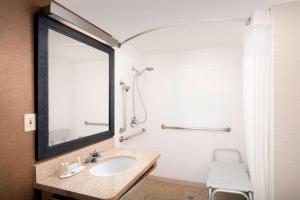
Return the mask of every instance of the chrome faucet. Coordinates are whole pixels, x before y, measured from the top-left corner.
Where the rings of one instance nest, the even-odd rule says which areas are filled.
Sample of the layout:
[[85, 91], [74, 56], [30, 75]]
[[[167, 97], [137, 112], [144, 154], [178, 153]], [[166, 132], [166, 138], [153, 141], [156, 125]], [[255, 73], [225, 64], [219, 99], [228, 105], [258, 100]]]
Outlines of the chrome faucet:
[[102, 150], [96, 149], [92, 152], [91, 152], [89, 157], [85, 159], [84, 163], [94, 163], [98, 161], [98, 158], [102, 157], [102, 153], [104, 152], [100, 151]]

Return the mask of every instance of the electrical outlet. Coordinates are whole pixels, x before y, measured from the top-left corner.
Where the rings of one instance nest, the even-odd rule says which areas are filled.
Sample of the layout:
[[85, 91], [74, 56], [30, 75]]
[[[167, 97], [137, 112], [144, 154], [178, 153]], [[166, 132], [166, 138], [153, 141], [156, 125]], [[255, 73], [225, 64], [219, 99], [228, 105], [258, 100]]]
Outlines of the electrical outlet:
[[31, 114], [24, 114], [24, 130], [25, 132], [34, 131], [36, 130], [36, 115], [33, 113], [29, 113]]

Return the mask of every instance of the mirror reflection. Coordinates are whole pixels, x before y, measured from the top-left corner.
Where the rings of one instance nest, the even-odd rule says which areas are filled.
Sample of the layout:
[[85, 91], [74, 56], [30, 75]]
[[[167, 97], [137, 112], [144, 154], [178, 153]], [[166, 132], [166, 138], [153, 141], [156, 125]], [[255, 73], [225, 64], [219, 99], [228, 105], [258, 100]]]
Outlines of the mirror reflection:
[[48, 75], [49, 123], [49, 146], [55, 145], [109, 130], [109, 56], [108, 54], [55, 31], [50, 29], [48, 30]]

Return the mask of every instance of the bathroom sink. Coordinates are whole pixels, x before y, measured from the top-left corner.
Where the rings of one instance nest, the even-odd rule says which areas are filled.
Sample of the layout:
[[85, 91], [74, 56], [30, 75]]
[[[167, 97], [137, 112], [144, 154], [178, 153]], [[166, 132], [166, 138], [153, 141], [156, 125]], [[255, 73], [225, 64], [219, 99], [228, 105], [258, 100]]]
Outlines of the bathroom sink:
[[89, 172], [93, 175], [98, 176], [112, 176], [122, 172], [131, 168], [137, 161], [134, 157], [126, 156], [121, 156], [119, 157], [113, 157], [108, 159], [101, 162], [95, 166], [91, 168]]

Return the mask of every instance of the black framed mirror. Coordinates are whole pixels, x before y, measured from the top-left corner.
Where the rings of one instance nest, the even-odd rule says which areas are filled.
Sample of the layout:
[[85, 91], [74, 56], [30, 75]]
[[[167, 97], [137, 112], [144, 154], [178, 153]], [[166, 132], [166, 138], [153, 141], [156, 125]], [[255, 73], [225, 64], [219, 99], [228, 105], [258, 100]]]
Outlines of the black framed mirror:
[[35, 85], [36, 107], [37, 120], [36, 141], [36, 159], [41, 160], [68, 151], [113, 137], [114, 133], [114, 49], [109, 46], [46, 16], [38, 12], [35, 19]]

